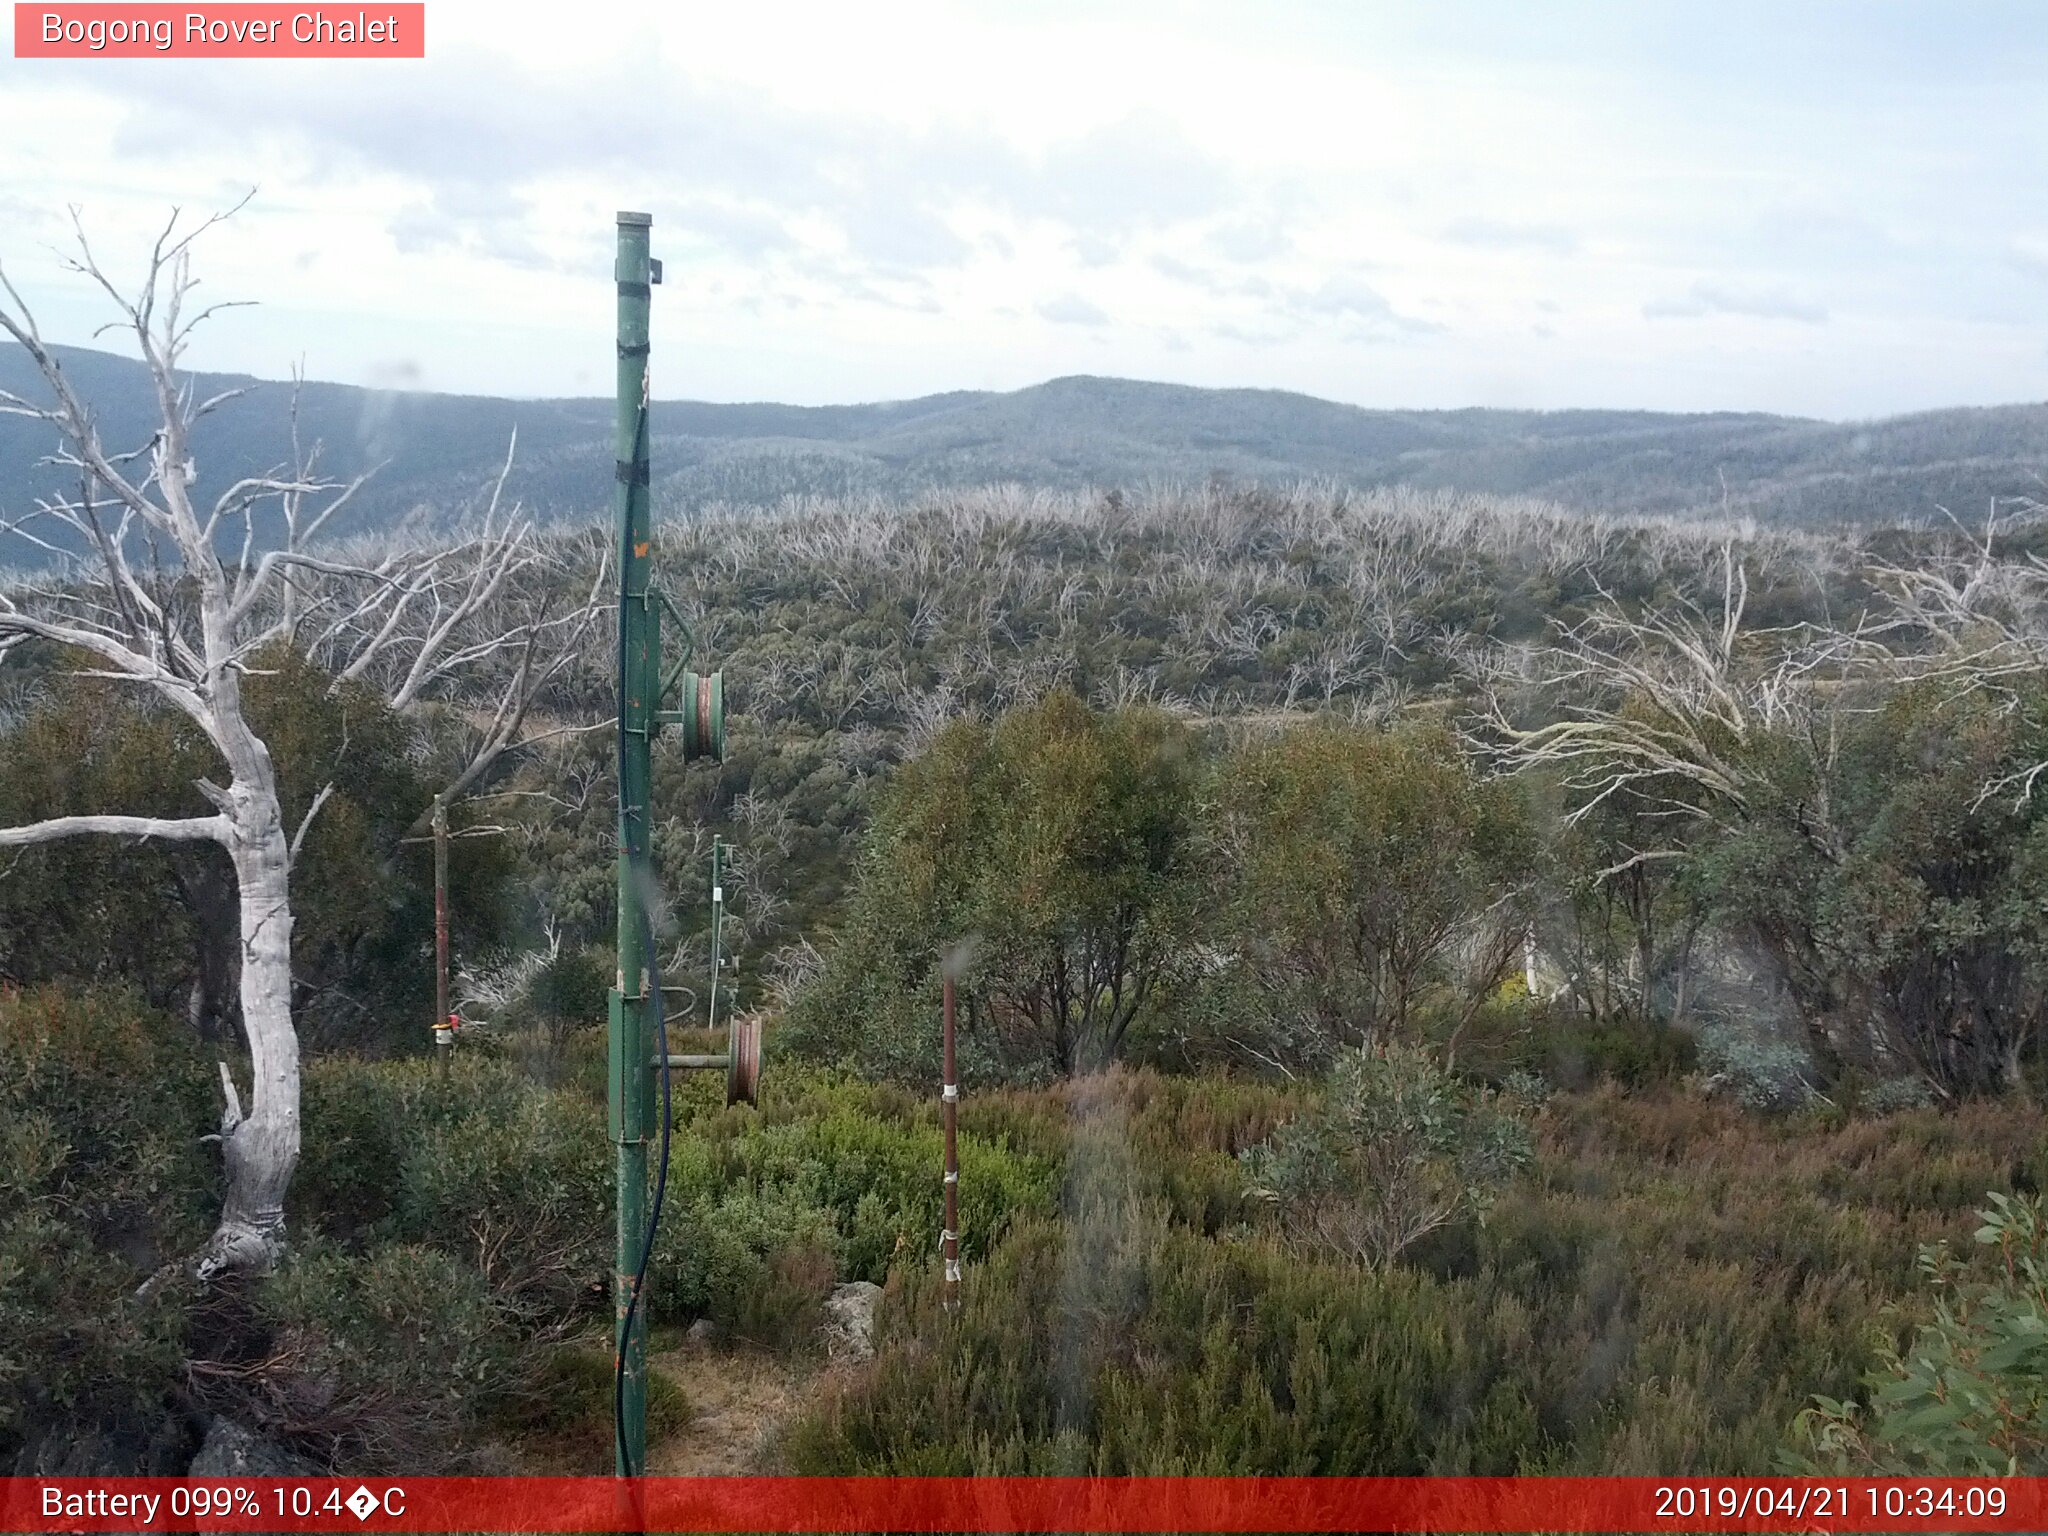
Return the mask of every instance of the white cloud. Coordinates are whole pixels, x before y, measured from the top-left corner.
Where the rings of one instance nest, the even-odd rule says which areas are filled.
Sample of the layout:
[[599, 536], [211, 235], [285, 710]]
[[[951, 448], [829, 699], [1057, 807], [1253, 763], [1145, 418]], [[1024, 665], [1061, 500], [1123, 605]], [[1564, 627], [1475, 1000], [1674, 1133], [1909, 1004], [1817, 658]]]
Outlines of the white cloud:
[[1070, 293], [1039, 305], [1036, 312], [1044, 319], [1054, 324], [1099, 327], [1109, 323], [1110, 317], [1103, 309], [1076, 294]]
[[1652, 319], [1679, 318], [1699, 318], [1712, 315], [1729, 315], [1816, 325], [1828, 322], [1828, 312], [1824, 306], [1781, 287], [1730, 287], [1706, 281], [1695, 282], [1685, 295], [1653, 300], [1643, 306], [1644, 317]]
[[1566, 254], [1578, 249], [1579, 238], [1573, 231], [1560, 225], [1506, 221], [1476, 216], [1455, 218], [1443, 228], [1444, 238], [1457, 244], [1510, 249], [1522, 248]]

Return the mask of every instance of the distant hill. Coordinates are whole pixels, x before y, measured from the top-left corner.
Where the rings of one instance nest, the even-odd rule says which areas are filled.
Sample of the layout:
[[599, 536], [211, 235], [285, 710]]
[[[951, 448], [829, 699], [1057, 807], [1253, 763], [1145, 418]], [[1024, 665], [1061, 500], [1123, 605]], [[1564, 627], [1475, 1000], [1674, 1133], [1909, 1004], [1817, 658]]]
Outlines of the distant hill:
[[[1399, 484], [1540, 497], [1588, 511], [1687, 515], [1711, 510], [1800, 525], [1926, 520], [1944, 504], [1966, 519], [1978, 516], [1993, 495], [2041, 494], [2048, 465], [2048, 404], [1948, 410], [1851, 425], [1751, 413], [1673, 414], [1621, 411], [1376, 411], [1279, 391], [1206, 389], [1094, 377], [1067, 377], [1010, 393], [956, 392], [902, 402], [826, 407], [657, 401], [653, 421], [657, 505], [670, 514], [711, 501], [769, 505], [791, 494], [902, 496], [938, 488], [1005, 482], [1066, 489], [1199, 481], [1218, 474], [1250, 482], [1324, 478], [1360, 486]], [[428, 529], [450, 522], [488, 485], [516, 425], [520, 452], [509, 491], [549, 519], [599, 513], [612, 486], [610, 399], [509, 400], [308, 383], [299, 402], [301, 437], [326, 444], [325, 468], [340, 476], [382, 465], [353, 510], [349, 530]], [[197, 374], [200, 394], [248, 384], [253, 392], [203, 424], [197, 446], [203, 490], [281, 460], [288, 444], [289, 384]], [[141, 364], [107, 352], [58, 348], [65, 369], [96, 410], [108, 445], [140, 445], [152, 430], [152, 400]], [[58, 482], [34, 463], [54, 441], [40, 424], [0, 415], [0, 517], [17, 513]], [[0, 387], [34, 399], [43, 396], [24, 351], [0, 345]], [[33, 550], [9, 539], [0, 566], [30, 564]]]

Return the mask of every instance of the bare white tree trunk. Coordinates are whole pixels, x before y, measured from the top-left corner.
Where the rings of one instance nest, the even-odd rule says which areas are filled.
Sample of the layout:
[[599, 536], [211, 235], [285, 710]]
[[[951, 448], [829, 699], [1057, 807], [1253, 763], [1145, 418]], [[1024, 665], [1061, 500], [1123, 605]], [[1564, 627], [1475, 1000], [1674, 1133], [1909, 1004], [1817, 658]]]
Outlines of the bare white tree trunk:
[[[239, 689], [244, 670], [268, 647], [295, 648], [341, 677], [381, 681], [394, 708], [405, 708], [494, 656], [517, 658], [459, 788], [467, 786], [516, 740], [528, 704], [565, 661], [541, 650], [579, 635], [596, 609], [597, 594], [562, 615], [515, 622], [501, 609], [511, 581], [540, 564], [529, 524], [496, 518], [502, 471], [479, 534], [440, 548], [390, 552], [368, 564], [317, 556], [307, 546], [360, 484], [316, 478], [317, 447], [300, 453], [294, 416], [292, 469], [237, 481], [205, 512], [194, 505], [190, 428], [232, 395], [195, 403], [177, 367], [183, 344], [200, 318], [181, 314], [193, 286], [186, 254], [199, 229], [178, 239], [176, 215], [153, 249], [138, 298], [127, 299], [103, 276], [81, 234], [74, 266], [117, 303], [154, 382], [163, 426], [143, 449], [117, 454], [102, 446], [93, 414], [76, 394], [17, 293], [0, 271], [0, 328], [29, 351], [53, 400], [47, 405], [0, 392], [0, 411], [53, 426], [61, 444], [47, 461], [78, 473], [78, 496], [44, 499], [30, 515], [0, 522], [0, 528], [71, 561], [58, 579], [0, 592], [0, 659], [21, 642], [46, 641], [87, 657], [86, 672], [147, 690], [194, 722], [226, 766], [226, 787], [197, 782], [217, 815], [183, 818], [80, 814], [0, 831], [0, 848], [91, 834], [220, 842], [234, 866], [239, 906], [240, 1009], [252, 1071], [247, 1109], [225, 1062], [220, 1134], [228, 1185], [218, 1227], [195, 1261], [200, 1275], [271, 1267], [285, 1247], [285, 1198], [300, 1151], [299, 1051], [292, 1018], [292, 861], [332, 785], [318, 792], [296, 830], [286, 829], [271, 754], [246, 717]], [[38, 520], [90, 553], [82, 557], [30, 529]]]
[[[236, 805], [236, 833], [229, 847], [239, 886], [241, 957], [239, 993], [243, 1026], [251, 1057], [251, 1099], [244, 1116], [225, 1064], [221, 1067], [228, 1106], [222, 1118], [222, 1147], [227, 1183], [220, 1222], [197, 1262], [202, 1279], [223, 1269], [268, 1269], [282, 1253], [285, 1241], [284, 1200], [300, 1151], [299, 1049], [291, 1014], [291, 955], [290, 856], [275, 789], [238, 783], [227, 792]], [[261, 767], [268, 777], [267, 753]]]

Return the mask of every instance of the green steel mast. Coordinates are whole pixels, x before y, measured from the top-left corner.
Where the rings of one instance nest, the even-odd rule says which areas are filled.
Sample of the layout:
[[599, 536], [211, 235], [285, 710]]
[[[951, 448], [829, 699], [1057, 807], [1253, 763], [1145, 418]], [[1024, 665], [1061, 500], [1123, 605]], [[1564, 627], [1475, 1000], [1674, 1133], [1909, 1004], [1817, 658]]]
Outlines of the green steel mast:
[[[722, 760], [725, 734], [723, 674], [689, 668], [694, 644], [688, 623], [652, 580], [648, 384], [650, 292], [661, 279], [661, 264], [649, 257], [650, 215], [623, 211], [617, 215], [617, 389], [615, 529], [618, 572], [617, 775], [617, 971], [609, 999], [609, 1135], [616, 1148], [617, 1216], [614, 1286], [616, 1338], [615, 1471], [623, 1477], [645, 1473], [647, 1309], [642, 1289], [667, 1173], [669, 1073], [677, 1069], [726, 1070], [728, 1103], [756, 1103], [761, 1063], [761, 1024], [728, 1008], [726, 1050], [721, 1054], [668, 1053], [663, 993], [691, 988], [664, 988], [654, 947], [655, 884], [651, 856], [651, 765], [653, 740], [663, 726], [676, 727], [682, 761]], [[723, 840], [713, 842], [713, 952], [709, 1023], [715, 1025], [720, 979], [719, 923], [723, 913]], [[665, 611], [681, 635], [681, 654], [663, 674], [660, 617]], [[649, 1206], [649, 1144], [662, 1149]], [[662, 707], [673, 693], [681, 707]]]
[[614, 1291], [618, 1380], [615, 1470], [621, 1476], [644, 1471], [646, 1392], [646, 1312], [637, 1299], [638, 1276], [647, 1239], [648, 1133], [654, 1120], [650, 1011], [660, 1006], [647, 939], [652, 935], [647, 900], [653, 888], [650, 847], [651, 749], [659, 691], [659, 617], [651, 591], [652, 538], [649, 489], [648, 388], [650, 282], [659, 272], [649, 259], [650, 214], [621, 211], [617, 216], [617, 368], [615, 525], [618, 573], [618, 680], [617, 971], [609, 1002], [610, 1135], [616, 1147], [617, 1217]]

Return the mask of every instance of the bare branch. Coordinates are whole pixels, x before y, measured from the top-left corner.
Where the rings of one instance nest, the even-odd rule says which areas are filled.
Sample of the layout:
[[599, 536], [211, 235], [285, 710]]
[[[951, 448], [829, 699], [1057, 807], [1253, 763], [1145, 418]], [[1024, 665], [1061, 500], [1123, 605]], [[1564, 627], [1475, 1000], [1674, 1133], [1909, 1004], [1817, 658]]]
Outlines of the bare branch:
[[74, 836], [98, 834], [134, 837], [146, 840], [228, 842], [231, 827], [223, 816], [168, 819], [125, 815], [74, 815], [11, 828], [0, 828], [0, 846], [26, 846], [51, 842]]
[[325, 805], [335, 789], [335, 784], [330, 780], [318, 791], [295, 832], [290, 844], [288, 864], [295, 868], [306, 837], [321, 808]]

